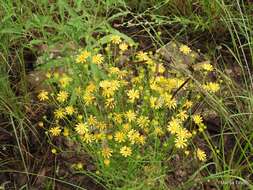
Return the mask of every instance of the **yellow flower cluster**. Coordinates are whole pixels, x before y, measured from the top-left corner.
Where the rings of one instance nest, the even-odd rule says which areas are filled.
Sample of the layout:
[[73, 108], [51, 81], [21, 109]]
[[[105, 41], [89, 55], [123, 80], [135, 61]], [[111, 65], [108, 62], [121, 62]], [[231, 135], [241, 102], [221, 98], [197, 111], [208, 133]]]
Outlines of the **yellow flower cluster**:
[[[51, 100], [55, 105], [54, 114], [54, 118], [48, 130], [51, 137], [56, 138], [61, 135], [91, 147], [92, 150], [97, 150], [94, 154], [107, 166], [111, 164], [112, 159], [120, 156], [124, 158], [133, 157], [146, 153], [146, 147], [152, 148], [156, 142], [169, 141], [170, 137], [173, 137], [175, 146], [178, 151], [183, 151], [189, 154], [190, 145], [195, 134], [193, 127], [185, 124], [193, 121], [201, 133], [206, 128], [200, 114], [191, 115], [191, 109], [197, 100], [197, 96], [204, 96], [201, 92], [196, 91], [197, 87], [193, 81], [186, 82], [188, 77], [182, 74], [177, 71], [171, 70], [159, 59], [154, 58], [159, 55], [156, 55], [151, 52], [144, 52], [142, 51], [135, 53], [125, 60], [122, 61], [122, 55], [128, 51], [135, 52], [132, 46], [117, 35], [111, 35], [106, 51], [94, 49], [94, 52], [85, 50], [78, 55], [74, 63], [67, 66], [66, 73], [62, 74], [52, 73], [53, 78], [49, 79], [53, 87], [57, 83], [57, 87], [50, 97], [47, 91], [41, 91], [38, 95], [38, 99], [41, 101]], [[202, 85], [205, 90], [212, 92], [217, 92], [220, 87], [218, 83], [205, 81]], [[199, 160], [204, 161], [207, 155], [199, 149], [195, 152]], [[180, 47], [180, 52], [186, 55], [192, 52], [188, 46], [184, 45]], [[213, 71], [213, 67], [209, 65], [203, 65], [202, 69], [208, 72]], [[122, 53], [116, 54], [110, 51], [111, 47]], [[84, 66], [78, 63], [84, 63]]]

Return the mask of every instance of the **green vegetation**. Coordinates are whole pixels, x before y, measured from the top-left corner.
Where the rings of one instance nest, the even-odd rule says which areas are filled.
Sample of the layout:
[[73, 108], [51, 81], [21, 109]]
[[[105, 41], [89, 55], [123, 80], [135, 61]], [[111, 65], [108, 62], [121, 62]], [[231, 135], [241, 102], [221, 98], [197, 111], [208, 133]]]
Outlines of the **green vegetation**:
[[253, 164], [252, 160], [253, 144], [252, 112], [253, 108], [253, 83], [252, 74], [253, 52], [253, 5], [252, 1], [200, 0], [145, 0], [103, 0], [99, 1], [87, 0], [44, 0], [28, 1], [0, 0], [0, 90], [0, 184], [2, 189], [149, 189], [253, 189]]

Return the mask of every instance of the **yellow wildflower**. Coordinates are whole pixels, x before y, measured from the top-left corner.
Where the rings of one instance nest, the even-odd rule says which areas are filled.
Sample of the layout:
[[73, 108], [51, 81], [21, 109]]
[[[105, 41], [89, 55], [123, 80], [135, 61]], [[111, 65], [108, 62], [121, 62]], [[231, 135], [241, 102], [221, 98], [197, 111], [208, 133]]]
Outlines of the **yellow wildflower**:
[[87, 143], [91, 143], [94, 139], [94, 136], [91, 134], [87, 133], [86, 132], [82, 138], [83, 141]]
[[187, 139], [191, 137], [193, 135], [186, 129], [181, 127], [177, 132], [176, 135], [178, 138], [182, 138]]
[[145, 139], [147, 138], [143, 135], [138, 135], [136, 138], [136, 142], [139, 144], [144, 145], [145, 143]]
[[158, 109], [162, 107], [163, 102], [161, 98], [159, 98], [151, 96], [150, 99], [150, 107], [154, 109]]
[[93, 94], [85, 93], [83, 96], [83, 100], [85, 105], [88, 106], [94, 104], [96, 99], [94, 95]]
[[175, 140], [175, 147], [179, 149], [183, 149], [183, 148], [187, 147], [187, 139], [179, 137], [178, 136]]
[[220, 85], [218, 83], [210, 82], [205, 85], [203, 85], [203, 88], [208, 91], [211, 92], [215, 93], [216, 92], [220, 89]]
[[106, 123], [102, 122], [98, 122], [97, 124], [97, 128], [100, 128], [98, 129], [103, 130], [107, 128], [107, 127]]
[[167, 126], [168, 131], [172, 134], [174, 134], [178, 133], [179, 129], [180, 131], [181, 126], [181, 122], [180, 121], [176, 119], [172, 119], [169, 123], [168, 128]]
[[184, 152], [186, 156], [188, 156], [190, 152], [189, 150], [185, 150]]
[[105, 158], [110, 158], [111, 157], [113, 152], [112, 149], [111, 149], [108, 147], [104, 147], [102, 150], [102, 156]]
[[135, 120], [136, 119], [136, 115], [134, 111], [130, 110], [129, 111], [125, 113], [125, 117], [127, 118], [128, 122], [131, 122]]
[[115, 107], [115, 103], [114, 98], [108, 98], [107, 100], [106, 98], [105, 106], [106, 108], [113, 109]]
[[78, 63], [82, 63], [86, 62], [86, 60], [91, 54], [91, 53], [85, 50], [83, 51], [82, 51], [80, 55], [76, 58], [76, 62]]
[[201, 161], [205, 161], [206, 159], [206, 153], [202, 150], [198, 148], [196, 152], [197, 158]]
[[181, 45], [179, 49], [180, 51], [181, 52], [186, 55], [190, 54], [191, 50], [187, 45]]
[[123, 122], [122, 118], [122, 114], [119, 113], [115, 113], [114, 116], [113, 120], [118, 124], [121, 124]]
[[130, 147], [124, 146], [120, 149], [120, 154], [121, 152], [122, 156], [127, 157], [131, 155], [132, 153], [132, 151]]
[[121, 43], [119, 46], [120, 50], [122, 51], [126, 51], [128, 49], [128, 45], [125, 43]]
[[202, 68], [207, 71], [213, 71], [213, 66], [209, 63], [205, 63], [201, 65]]
[[57, 99], [56, 97], [57, 101], [58, 101], [62, 103], [66, 101], [67, 100], [69, 95], [68, 92], [64, 91], [60, 91], [57, 95]]
[[61, 128], [58, 126], [56, 127], [54, 127], [49, 130], [50, 134], [53, 136], [59, 136], [61, 132]]
[[201, 125], [203, 121], [202, 117], [198, 114], [196, 114], [192, 116], [193, 120], [196, 125]]
[[86, 88], [85, 91], [85, 92], [89, 94], [95, 92], [96, 90], [96, 86], [93, 82], [89, 82], [89, 83]]
[[40, 101], [44, 101], [49, 99], [48, 94], [48, 92], [44, 90], [43, 90], [38, 94], [38, 98]]
[[133, 103], [136, 99], [138, 99], [140, 95], [139, 96], [139, 91], [137, 90], [131, 89], [133, 90], [129, 90], [127, 94], [129, 98], [129, 101]]
[[110, 97], [114, 95], [116, 90], [118, 90], [120, 86], [119, 81], [113, 80], [109, 81], [111, 80], [104, 80], [100, 82], [99, 85], [99, 86], [103, 89], [102, 94], [104, 97]]
[[182, 111], [178, 113], [176, 117], [181, 121], [183, 122], [184, 121], [188, 118], [188, 113], [187, 115], [186, 111]]
[[139, 136], [140, 135], [139, 132], [133, 129], [129, 131], [127, 135], [127, 136], [129, 139], [131, 143], [131, 144], [135, 144], [137, 140], [137, 139]]
[[124, 124], [123, 125], [123, 130], [124, 132], [128, 132], [131, 128], [130, 124], [128, 123]]
[[94, 55], [92, 58], [92, 62], [95, 64], [99, 65], [103, 63], [104, 59], [102, 55], [103, 54], [96, 54], [98, 55]]
[[114, 36], [111, 36], [111, 40], [113, 44], [118, 44], [122, 41], [121, 40], [120, 36], [116, 35], [112, 35]]
[[70, 116], [74, 114], [75, 110], [73, 106], [67, 106], [65, 109], [67, 115], [71, 115]]
[[88, 132], [88, 125], [85, 123], [78, 123], [75, 128], [76, 132], [80, 135], [83, 135]]
[[119, 132], [119, 131], [115, 133], [115, 137], [114, 137], [116, 142], [119, 142], [120, 143], [125, 141], [125, 134], [123, 132]]
[[193, 104], [192, 101], [188, 100], [187, 99], [183, 106], [183, 108], [189, 109], [189, 107], [190, 109]]
[[54, 113], [54, 114], [57, 119], [61, 119], [65, 117], [65, 110], [63, 108], [59, 108], [55, 110]]
[[150, 122], [151, 121], [147, 118], [149, 117], [144, 116], [140, 116], [137, 120], [137, 124], [142, 128], [144, 128], [148, 126]]
[[139, 52], [138, 52], [136, 56], [139, 61], [144, 61], [150, 59], [148, 56], [149, 55], [145, 52], [141, 51]]
[[173, 96], [171, 94], [167, 94], [167, 93], [163, 95], [164, 100], [165, 104], [165, 106], [169, 108], [169, 109], [173, 109], [176, 108], [177, 103], [175, 99], [171, 97]]
[[93, 126], [97, 124], [97, 121], [95, 116], [92, 115], [91, 114], [87, 120], [88, 125]]

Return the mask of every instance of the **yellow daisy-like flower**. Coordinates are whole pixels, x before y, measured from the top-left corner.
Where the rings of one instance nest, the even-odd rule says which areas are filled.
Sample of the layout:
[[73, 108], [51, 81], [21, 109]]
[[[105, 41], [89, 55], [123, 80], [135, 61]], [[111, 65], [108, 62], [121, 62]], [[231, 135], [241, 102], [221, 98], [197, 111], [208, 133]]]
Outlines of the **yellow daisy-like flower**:
[[47, 91], [43, 90], [38, 94], [38, 98], [40, 101], [44, 101], [49, 99], [48, 95], [49, 93]]
[[122, 41], [121, 40], [120, 36], [116, 35], [112, 35], [114, 36], [111, 36], [111, 40], [113, 44], [118, 44]]
[[125, 141], [125, 134], [123, 132], [119, 132], [119, 131], [115, 133], [115, 137], [114, 137], [116, 142], [119, 142], [120, 143]]
[[126, 51], [128, 49], [128, 45], [126, 43], [122, 43], [119, 45], [119, 49], [122, 51]]
[[65, 109], [67, 115], [71, 115], [70, 116], [74, 114], [75, 110], [73, 106], [67, 106]]
[[193, 120], [196, 125], [201, 125], [203, 123], [203, 119], [202, 118], [199, 114], [196, 114], [192, 116]]
[[178, 113], [176, 117], [181, 121], [183, 122], [184, 121], [188, 118], [188, 115], [186, 111], [182, 111]]
[[139, 61], [145, 61], [146, 59], [146, 61], [150, 59], [148, 56], [149, 55], [145, 52], [141, 51], [139, 52], [138, 52], [136, 56]]
[[172, 119], [169, 123], [168, 127], [167, 128], [168, 131], [172, 134], [177, 134], [181, 127], [181, 122], [180, 121], [176, 119]]
[[97, 124], [97, 120], [95, 116], [92, 115], [91, 114], [87, 120], [88, 125], [93, 126]]
[[187, 129], [181, 127], [177, 132], [176, 135], [179, 139], [180, 138], [188, 139], [193, 136], [192, 135]]
[[211, 92], [215, 93], [216, 92], [220, 89], [220, 85], [218, 83], [210, 82], [205, 85], [203, 85], [203, 88], [208, 91]]
[[113, 119], [117, 124], [122, 124], [123, 120], [122, 118], [122, 114], [118, 113], [115, 113]]
[[86, 106], [88, 106], [94, 104], [96, 99], [94, 95], [89, 93], [85, 93], [82, 98], [83, 98], [83, 100]]
[[197, 158], [201, 161], [205, 161], [206, 159], [206, 153], [202, 150], [198, 148], [196, 152]]
[[54, 114], [57, 119], [61, 119], [65, 117], [65, 110], [63, 108], [59, 108], [55, 110], [54, 113]]
[[164, 100], [161, 98], [159, 98], [151, 96], [150, 99], [150, 104], [151, 108], [155, 109], [159, 109], [163, 106]]
[[56, 127], [54, 127], [49, 130], [50, 134], [53, 136], [59, 136], [61, 132], [61, 128], [58, 126]]
[[115, 80], [104, 80], [100, 82], [99, 85], [102, 89], [103, 89], [102, 94], [104, 97], [109, 97], [113, 96], [118, 89], [119, 89], [120, 85], [119, 81]]
[[132, 122], [133, 121], [136, 119], [136, 115], [134, 111], [130, 110], [124, 114], [126, 115], [125, 116], [128, 121], [128, 122]]
[[213, 71], [213, 66], [212, 65], [208, 63], [205, 63], [201, 65], [202, 69], [206, 70], [207, 71]]
[[80, 55], [76, 58], [76, 62], [78, 63], [82, 63], [86, 62], [87, 58], [91, 55], [91, 53], [85, 50], [83, 51], [82, 51]]
[[128, 132], [131, 128], [131, 125], [128, 123], [124, 124], [123, 125], [123, 130], [124, 132]]
[[96, 90], [96, 84], [95, 86], [94, 82], [89, 82], [88, 86], [86, 87], [85, 92], [90, 94], [91, 93], [95, 92]]
[[140, 136], [139, 132], [133, 129], [129, 131], [127, 135], [127, 137], [128, 137], [130, 142], [132, 143], [130, 144], [135, 144], [137, 140], [138, 137], [139, 139], [139, 134]]
[[108, 126], [107, 127], [106, 123], [102, 122], [98, 122], [97, 124], [97, 128], [101, 130], [103, 130], [107, 128]]
[[183, 108], [188, 109], [192, 107], [193, 103], [192, 101], [186, 100], [186, 101], [183, 106]]
[[127, 94], [128, 98], [129, 96], [129, 101], [133, 103], [136, 99], [138, 99], [140, 95], [139, 96], [139, 91], [137, 90], [131, 89], [133, 90], [129, 90]]
[[181, 52], [186, 55], [189, 55], [191, 51], [191, 49], [186, 45], [181, 45], [179, 49], [180, 51]]
[[137, 120], [138, 127], [139, 126], [142, 128], [144, 128], [148, 126], [150, 122], [151, 121], [147, 118], [149, 117], [144, 116], [140, 116]]
[[175, 109], [177, 105], [177, 102], [175, 98], [174, 97], [173, 99], [171, 94], [167, 94], [167, 93], [163, 95], [164, 101], [165, 106], [169, 108], [170, 109]]
[[82, 138], [83, 141], [87, 143], [91, 143], [94, 139], [94, 136], [91, 134], [87, 133], [86, 132]]
[[78, 123], [75, 128], [76, 132], [80, 135], [83, 135], [88, 132], [88, 125], [85, 123]]
[[61, 103], [65, 102], [68, 98], [69, 95], [68, 92], [64, 91], [60, 91], [57, 95], [57, 98], [56, 98], [58, 102], [62, 102]]
[[111, 149], [108, 147], [104, 147], [102, 150], [102, 155], [104, 158], [108, 158], [107, 159], [111, 157], [113, 152], [112, 149]]
[[187, 147], [187, 139], [179, 137], [178, 136], [175, 140], [175, 147], [179, 149], [183, 149], [183, 148]]
[[115, 103], [114, 98], [108, 98], [107, 100], [106, 98], [105, 106], [106, 108], [113, 109], [115, 107]]
[[142, 145], [146, 144], [145, 143], [146, 137], [143, 135], [138, 135], [138, 137], [136, 139], [136, 143]]
[[105, 58], [101, 55], [103, 54], [96, 54], [98, 55], [94, 55], [92, 58], [92, 62], [95, 64], [99, 65], [103, 63], [104, 59]]
[[121, 152], [122, 156], [127, 157], [131, 155], [132, 153], [132, 151], [130, 147], [124, 146], [120, 149], [120, 154]]

